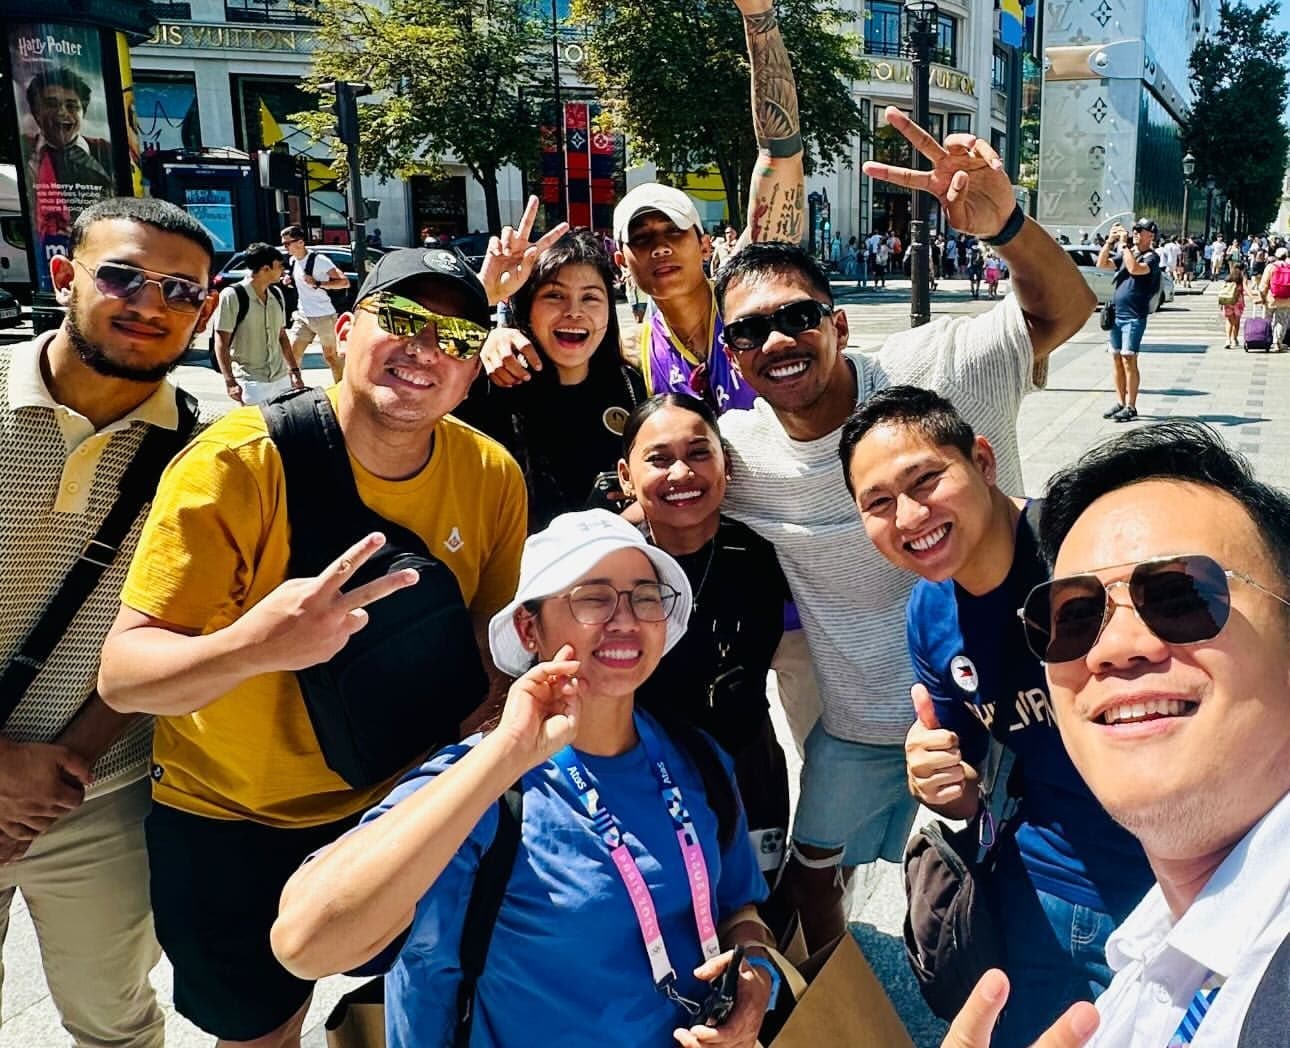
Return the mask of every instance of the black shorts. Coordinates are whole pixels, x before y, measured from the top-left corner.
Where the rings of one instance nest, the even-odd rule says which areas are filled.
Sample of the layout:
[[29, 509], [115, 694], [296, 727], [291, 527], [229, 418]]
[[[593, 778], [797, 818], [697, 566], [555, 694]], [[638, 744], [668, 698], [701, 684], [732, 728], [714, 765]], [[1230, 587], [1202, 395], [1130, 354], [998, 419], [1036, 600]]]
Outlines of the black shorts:
[[243, 820], [213, 820], [154, 803], [145, 825], [150, 867], [151, 898], [157, 936], [174, 969], [174, 1002], [177, 1011], [207, 1033], [228, 1040], [250, 1040], [269, 1034], [289, 1019], [311, 995], [314, 983], [297, 979], [281, 966], [271, 951], [269, 937], [284, 884], [308, 856], [336, 839], [358, 821], [358, 815], [323, 826], [300, 829], [278, 829]]

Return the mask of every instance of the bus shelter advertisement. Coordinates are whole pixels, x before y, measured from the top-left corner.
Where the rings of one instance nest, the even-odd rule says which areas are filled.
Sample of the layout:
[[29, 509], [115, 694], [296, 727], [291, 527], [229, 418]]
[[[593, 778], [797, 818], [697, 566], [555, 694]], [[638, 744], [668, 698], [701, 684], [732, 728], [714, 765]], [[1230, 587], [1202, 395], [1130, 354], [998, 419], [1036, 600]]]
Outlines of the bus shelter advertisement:
[[52, 292], [48, 263], [52, 255], [69, 253], [71, 225], [82, 210], [100, 199], [115, 195], [117, 184], [103, 74], [103, 55], [98, 31], [88, 27], [35, 23], [10, 25], [9, 43], [27, 198], [35, 236], [36, 290]]

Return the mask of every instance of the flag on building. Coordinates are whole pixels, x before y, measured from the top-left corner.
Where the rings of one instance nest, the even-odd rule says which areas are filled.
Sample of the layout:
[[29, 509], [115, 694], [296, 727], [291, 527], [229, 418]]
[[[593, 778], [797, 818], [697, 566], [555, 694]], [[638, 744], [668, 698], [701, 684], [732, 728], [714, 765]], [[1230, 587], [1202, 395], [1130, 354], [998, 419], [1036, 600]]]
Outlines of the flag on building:
[[616, 132], [596, 129], [600, 106], [596, 102], [576, 101], [562, 104], [558, 114], [553, 103], [547, 103], [543, 110], [540, 128], [539, 195], [548, 212], [548, 223], [552, 224], [566, 215], [571, 226], [598, 229], [611, 228], [613, 203], [625, 192], [622, 175], [624, 148], [623, 137]]
[[1015, 47], [1020, 47], [1023, 41], [1024, 31], [1024, 18], [1021, 0], [998, 0], [999, 38], [1003, 44]]

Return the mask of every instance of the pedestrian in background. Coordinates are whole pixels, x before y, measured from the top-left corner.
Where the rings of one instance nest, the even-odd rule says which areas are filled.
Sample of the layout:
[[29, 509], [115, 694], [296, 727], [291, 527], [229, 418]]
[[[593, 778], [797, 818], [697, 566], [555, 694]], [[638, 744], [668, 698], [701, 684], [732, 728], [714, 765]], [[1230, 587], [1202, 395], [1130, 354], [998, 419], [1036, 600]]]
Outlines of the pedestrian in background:
[[1245, 310], [1246, 302], [1246, 295], [1244, 267], [1239, 263], [1232, 263], [1229, 270], [1228, 279], [1220, 290], [1218, 298], [1221, 313], [1225, 320], [1226, 334], [1225, 349], [1239, 348], [1241, 319]]
[[285, 328], [286, 320], [283, 293], [279, 285], [284, 270], [280, 251], [268, 243], [252, 243], [246, 250], [247, 276], [237, 284], [225, 288], [220, 292], [215, 337], [215, 356], [229, 397], [238, 404], [250, 405], [263, 403], [291, 388], [303, 388], [299, 365]]
[[1112, 226], [1110, 237], [1099, 253], [1097, 264], [1100, 268], [1115, 269], [1113, 298], [1108, 307], [1114, 310], [1108, 348], [1113, 360], [1113, 375], [1117, 397], [1116, 405], [1103, 413], [1103, 417], [1118, 422], [1129, 422], [1137, 417], [1136, 403], [1140, 382], [1138, 356], [1149, 317], [1161, 288], [1160, 259], [1153, 247], [1158, 230], [1156, 224], [1149, 219], [1139, 218], [1130, 232], [1118, 223]]
[[1277, 246], [1274, 260], [1267, 266], [1260, 283], [1260, 296], [1268, 310], [1273, 326], [1273, 340], [1278, 352], [1290, 348], [1290, 260], [1286, 246]]
[[289, 335], [293, 357], [299, 362], [314, 340], [318, 340], [334, 381], [339, 382], [344, 366], [337, 346], [336, 323], [336, 308], [327, 292], [349, 290], [349, 281], [332, 260], [323, 253], [307, 249], [303, 227], [292, 224], [281, 231], [280, 239], [289, 256], [287, 282], [296, 289], [298, 300]]

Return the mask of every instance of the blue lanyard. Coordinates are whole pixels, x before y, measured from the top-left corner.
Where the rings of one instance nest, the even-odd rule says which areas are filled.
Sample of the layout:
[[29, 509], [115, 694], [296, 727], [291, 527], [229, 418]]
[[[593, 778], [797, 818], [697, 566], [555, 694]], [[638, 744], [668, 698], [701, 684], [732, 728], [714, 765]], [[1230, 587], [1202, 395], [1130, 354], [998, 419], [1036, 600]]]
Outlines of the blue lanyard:
[[[622, 824], [602, 800], [583, 764], [572, 747], [566, 746], [551, 758], [570, 784], [591, 821], [593, 829], [601, 837], [622, 880], [637, 918], [656, 988], [671, 1000], [692, 1012], [696, 1006], [675, 990], [676, 973], [668, 954], [651, 895], [639, 867], [624, 840]], [[662, 757], [658, 739], [648, 722], [637, 715], [634, 722], [659, 789], [661, 799], [672, 820], [685, 867], [698, 934], [705, 959], [710, 959], [721, 952], [712, 911], [711, 892], [706, 860], [681, 792]]]

